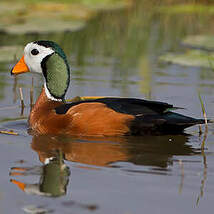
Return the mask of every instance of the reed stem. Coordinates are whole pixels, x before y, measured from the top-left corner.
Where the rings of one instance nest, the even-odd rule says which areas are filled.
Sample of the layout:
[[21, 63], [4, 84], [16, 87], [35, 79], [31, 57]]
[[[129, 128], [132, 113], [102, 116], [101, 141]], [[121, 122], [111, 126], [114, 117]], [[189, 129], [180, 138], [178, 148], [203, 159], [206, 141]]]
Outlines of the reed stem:
[[19, 88], [20, 95], [21, 105], [21, 116], [23, 116], [25, 106], [24, 103], [23, 95], [22, 88]]

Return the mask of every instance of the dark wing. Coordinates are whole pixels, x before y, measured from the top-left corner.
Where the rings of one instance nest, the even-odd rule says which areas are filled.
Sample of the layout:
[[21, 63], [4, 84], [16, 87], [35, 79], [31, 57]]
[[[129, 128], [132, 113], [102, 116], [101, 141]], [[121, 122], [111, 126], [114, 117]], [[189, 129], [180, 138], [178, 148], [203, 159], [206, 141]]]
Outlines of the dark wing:
[[142, 115], [161, 114], [170, 109], [174, 106], [167, 103], [155, 101], [149, 101], [141, 99], [131, 98], [112, 98], [108, 97], [106, 98], [93, 99], [64, 104], [55, 108], [57, 114], [64, 114], [72, 107], [79, 104], [84, 103], [91, 103], [97, 102], [102, 103], [109, 107], [117, 112], [122, 113], [138, 116]]
[[183, 131], [183, 129], [196, 124], [203, 124], [204, 120], [197, 119], [169, 111], [167, 110], [173, 109], [173, 105], [166, 103], [154, 101], [149, 101], [140, 99], [132, 98], [113, 98], [107, 97], [105, 98], [93, 99], [64, 104], [55, 108], [56, 114], [64, 114], [72, 107], [79, 104], [84, 103], [96, 103], [94, 102], [102, 103], [109, 107], [117, 112], [132, 115], [134, 115], [134, 119], [130, 122], [130, 134], [135, 135], [153, 134], [168, 133], [179, 133]]

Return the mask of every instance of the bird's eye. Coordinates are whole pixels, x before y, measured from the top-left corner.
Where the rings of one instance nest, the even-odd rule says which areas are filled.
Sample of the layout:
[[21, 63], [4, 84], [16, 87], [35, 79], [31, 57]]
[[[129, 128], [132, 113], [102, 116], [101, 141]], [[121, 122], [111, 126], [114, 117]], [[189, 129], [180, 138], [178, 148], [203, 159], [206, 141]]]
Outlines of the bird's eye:
[[33, 49], [31, 52], [32, 55], [36, 55], [40, 53], [39, 52], [37, 49]]

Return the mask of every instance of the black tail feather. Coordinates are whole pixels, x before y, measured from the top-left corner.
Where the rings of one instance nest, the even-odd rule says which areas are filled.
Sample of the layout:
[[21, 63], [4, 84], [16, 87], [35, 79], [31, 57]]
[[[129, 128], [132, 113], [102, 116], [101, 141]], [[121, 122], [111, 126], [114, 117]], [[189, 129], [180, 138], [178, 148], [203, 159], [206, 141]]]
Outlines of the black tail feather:
[[[160, 115], [148, 115], [136, 117], [134, 121], [132, 121], [131, 128], [131, 134], [137, 135], [154, 134], [178, 134], [183, 132], [185, 128], [199, 124], [205, 124], [205, 120], [203, 119], [198, 119], [190, 117], [188, 117], [184, 115], [172, 112], [167, 112], [167, 113]], [[208, 123], [213, 122], [214, 122], [214, 121], [208, 120], [207, 121]]]

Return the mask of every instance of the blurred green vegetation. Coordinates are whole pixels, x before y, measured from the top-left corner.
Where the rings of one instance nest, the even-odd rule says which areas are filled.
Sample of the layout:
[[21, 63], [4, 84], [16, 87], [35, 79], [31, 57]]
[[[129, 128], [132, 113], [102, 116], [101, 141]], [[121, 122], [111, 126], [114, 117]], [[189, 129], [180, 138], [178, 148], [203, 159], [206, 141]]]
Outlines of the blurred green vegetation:
[[95, 16], [99, 10], [114, 9], [119, 9], [130, 6], [132, 1], [130, 0], [104, 0], [100, 1], [94, 0], [84, 0], [76, 1], [78, 0], [66, 1], [37, 1], [33, 0], [29, 1], [24, 0], [12, 1], [9, 2], [4, 0], [0, 2], [0, 30], [10, 33], [18, 34], [31, 33], [43, 33], [52, 32], [73, 31], [77, 30], [85, 26], [86, 21]]
[[[59, 0], [61, 1], [57, 0], [11, 0], [11, 2], [19, 2], [27, 4], [36, 3], [41, 3], [48, 2], [52, 3], [55, 2], [60, 3], [58, 2], [63, 3], [76, 3], [86, 5], [103, 4], [101, 5], [107, 4], [105, 5], [110, 4], [117, 4], [125, 1], [123, 0]], [[7, 0], [2, 0], [5, 1]]]
[[[88, 69], [92, 66], [101, 66], [108, 67], [112, 88], [119, 87], [126, 95], [129, 84], [139, 84], [139, 89], [143, 95], [150, 96], [153, 82], [153, 72], [157, 66], [166, 66], [157, 64], [159, 56], [167, 52], [179, 53], [184, 51], [181, 45], [184, 38], [193, 35], [212, 35], [214, 31], [213, 23], [214, 19], [214, 13], [197, 13], [199, 7], [205, 7], [214, 8], [212, 1], [206, 0], [166, 0], [162, 1], [152, 0], [113, 1], [113, 0], [100, 1], [96, 0], [86, 1], [57, 1], [26, 1], [29, 3], [21, 4], [26, 0], [10, 1], [10, 2], [3, 0], [0, 4], [11, 5], [8, 12], [4, 7], [0, 7], [0, 29], [5, 32], [10, 32], [0, 34], [0, 46], [11, 45], [9, 46], [19, 45], [23, 46], [28, 42], [35, 40], [42, 39], [54, 40], [62, 46], [69, 58], [72, 69], [72, 74], [80, 79], [84, 79]], [[94, 6], [106, 2], [112, 4], [124, 1], [126, 6], [116, 10], [90, 9], [88, 1]], [[63, 30], [63, 26], [62, 22], [66, 23], [70, 27]], [[188, 8], [196, 8], [194, 12], [186, 12]], [[131, 78], [137, 75], [139, 79], [136, 81]], [[29, 30], [31, 24], [34, 28], [34, 31]], [[100, 69], [100, 74], [106, 71]], [[179, 8], [179, 12], [172, 11]]]
[[0, 47], [0, 62], [10, 62], [14, 61], [15, 62], [17, 58], [20, 58], [22, 56], [23, 52], [23, 47], [21, 46], [2, 46], [4, 47]]
[[210, 5], [196, 4], [180, 4], [176, 5], [168, 6], [163, 6], [159, 8], [159, 11], [163, 13], [174, 14], [185, 14], [183, 13], [190, 14], [196, 13], [199, 14], [214, 14], [214, 5]]

